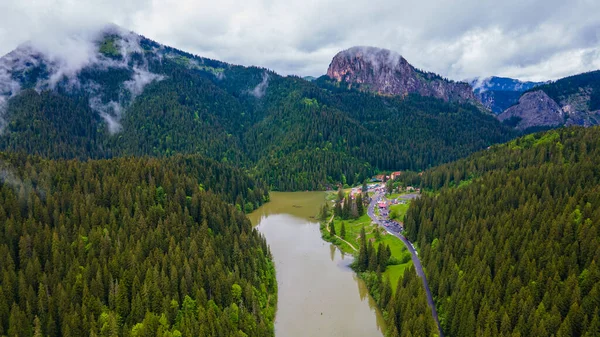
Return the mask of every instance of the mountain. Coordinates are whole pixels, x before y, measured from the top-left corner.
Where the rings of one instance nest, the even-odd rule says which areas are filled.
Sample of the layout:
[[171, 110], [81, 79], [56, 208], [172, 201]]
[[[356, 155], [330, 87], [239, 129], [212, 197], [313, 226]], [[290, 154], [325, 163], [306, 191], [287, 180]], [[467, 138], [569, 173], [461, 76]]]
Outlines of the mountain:
[[[510, 140], [517, 133], [472, 105], [415, 95], [407, 97], [384, 96], [342, 87], [325, 76], [311, 82], [293, 76], [284, 77], [262, 68], [238, 66], [197, 56], [166, 46], [115, 26], [109, 26], [79, 38], [46, 46], [31, 43], [23, 45], [0, 59], [0, 127], [0, 150], [24, 152], [52, 158], [111, 158], [117, 156], [171, 156], [178, 153], [194, 153], [241, 168], [274, 189], [283, 190], [323, 189], [341, 183], [353, 184], [361, 182], [378, 170], [422, 169], [459, 158], [495, 143]], [[439, 83], [447, 83], [441, 79], [433, 79]]]
[[517, 103], [522, 92], [529, 90], [536, 86], [543, 84], [543, 82], [524, 82], [516, 79], [492, 76], [493, 77], [481, 78], [476, 78], [468, 81], [473, 88], [474, 94], [476, 95], [486, 108], [490, 109], [493, 113], [498, 114], [502, 112], [511, 106]]
[[551, 127], [575, 125], [588, 126], [600, 124], [600, 71], [594, 71], [565, 78], [533, 88], [526, 92], [519, 98], [519, 103], [506, 110], [498, 116], [501, 121], [508, 121], [517, 128], [522, 130], [532, 127]]
[[515, 79], [504, 77], [492, 76], [485, 78], [476, 78], [469, 81], [472, 86], [475, 93], [480, 93], [488, 91], [506, 91], [523, 92], [531, 89], [537, 86], [544, 84], [544, 82], [521, 81], [517, 79]]
[[469, 84], [462, 82], [455, 82], [447, 80], [436, 74], [421, 71], [412, 66], [408, 61], [398, 54], [389, 50], [372, 47], [352, 47], [352, 48], [339, 52], [332, 60], [327, 71], [327, 76], [350, 87], [357, 87], [363, 90], [375, 92], [384, 95], [390, 95], [405, 96], [409, 94], [418, 94], [422, 96], [436, 97], [443, 100], [462, 103], [469, 102], [475, 103], [477, 100], [471, 90]]
[[[225, 201], [241, 198], [249, 188], [258, 184], [247, 176], [218, 163], [195, 156], [175, 156], [171, 158], [116, 158], [108, 160], [49, 160], [27, 155], [0, 153], [0, 220], [2, 224], [0, 243], [2, 285], [0, 289], [0, 335], [7, 336], [183, 336], [274, 336], [273, 326], [277, 294], [274, 264], [266, 241], [244, 214]], [[262, 193], [258, 193], [257, 205], [262, 203]]]
[[[421, 258], [446, 336], [599, 336], [600, 329], [600, 184], [600, 128], [569, 127], [525, 136], [502, 145], [497, 145], [466, 158], [428, 170], [421, 175], [411, 175], [411, 183], [431, 191], [412, 203], [405, 217], [406, 236], [419, 247]], [[419, 313], [408, 307], [395, 322], [417, 319]]]
[[508, 125], [516, 127], [519, 129], [524, 130], [536, 127], [554, 127], [559, 126], [565, 123], [565, 114], [559, 105], [542, 90], [536, 90], [538, 91], [528, 92], [522, 95], [519, 99], [518, 104], [511, 107], [506, 110], [498, 116], [499, 120], [504, 122]]

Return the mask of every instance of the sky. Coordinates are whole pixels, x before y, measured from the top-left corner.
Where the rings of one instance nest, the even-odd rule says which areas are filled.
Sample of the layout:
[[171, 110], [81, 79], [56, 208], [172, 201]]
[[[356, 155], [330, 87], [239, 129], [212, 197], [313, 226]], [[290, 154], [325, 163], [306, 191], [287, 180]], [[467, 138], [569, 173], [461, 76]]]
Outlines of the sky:
[[62, 48], [61, 38], [79, 32], [93, 29], [107, 23], [113, 23], [164, 44], [202, 56], [237, 64], [262, 66], [284, 75], [317, 76], [325, 74], [332, 57], [338, 52], [356, 45], [386, 48], [398, 52], [417, 68], [438, 73], [450, 79], [461, 80], [482, 76], [498, 75], [528, 80], [551, 80], [600, 68], [600, 0], [436, 0], [246, 0], [242, 1], [220, 0], [1, 0], [0, 5], [0, 54], [4, 55], [26, 41], [39, 41], [52, 48]]

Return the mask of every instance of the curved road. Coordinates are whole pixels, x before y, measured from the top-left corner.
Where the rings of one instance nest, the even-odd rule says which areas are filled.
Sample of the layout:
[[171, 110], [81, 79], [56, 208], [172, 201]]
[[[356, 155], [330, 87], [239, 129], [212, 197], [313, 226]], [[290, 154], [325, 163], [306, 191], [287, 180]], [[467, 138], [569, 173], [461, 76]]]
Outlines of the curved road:
[[371, 199], [367, 212], [370, 218], [381, 227], [385, 228], [387, 232], [399, 238], [406, 246], [411, 254], [413, 263], [417, 274], [422, 280], [424, 288], [426, 292], [427, 300], [429, 306], [432, 312], [432, 315], [438, 328], [440, 337], [444, 336], [440, 325], [436, 308], [422, 266], [417, 253], [412, 244], [401, 233], [394, 232], [387, 227], [383, 225], [382, 221], [375, 215], [374, 210], [376, 203], [381, 199], [382, 195], [380, 192], [376, 192]]

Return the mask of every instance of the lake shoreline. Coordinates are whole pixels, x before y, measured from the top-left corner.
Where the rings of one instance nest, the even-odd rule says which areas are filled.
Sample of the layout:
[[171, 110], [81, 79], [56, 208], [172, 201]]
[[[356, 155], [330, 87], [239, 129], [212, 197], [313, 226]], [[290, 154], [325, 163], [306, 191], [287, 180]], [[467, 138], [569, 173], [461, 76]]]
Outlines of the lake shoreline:
[[370, 295], [365, 282], [351, 268], [354, 256], [323, 240], [319, 222], [315, 216], [325, 199], [325, 192], [274, 192], [271, 197], [271, 201], [249, 215], [251, 221], [265, 238], [272, 252], [278, 288], [275, 322], [275, 335], [290, 337], [311, 335], [344, 336], [384, 336], [385, 328], [385, 321], [374, 300]]

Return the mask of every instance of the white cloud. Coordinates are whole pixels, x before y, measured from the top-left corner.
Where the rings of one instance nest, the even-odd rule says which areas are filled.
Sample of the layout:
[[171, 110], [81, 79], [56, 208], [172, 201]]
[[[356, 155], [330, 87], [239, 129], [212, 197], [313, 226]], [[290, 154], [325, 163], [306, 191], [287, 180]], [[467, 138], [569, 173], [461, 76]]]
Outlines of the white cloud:
[[[283, 74], [316, 75], [324, 74], [331, 59], [339, 51], [357, 45], [369, 45], [391, 49], [398, 52], [418, 68], [436, 72], [453, 79], [492, 75], [517, 76], [524, 80], [552, 79], [598, 68], [600, 37], [600, 1], [590, 0], [528, 0], [485, 1], [473, 0], [451, 1], [395, 0], [319, 1], [291, 0], [287, 1], [261, 0], [234, 1], [158, 0], [95, 0], [85, 1], [57, 0], [46, 2], [27, 0], [5, 0], [0, 5], [0, 53], [6, 53], [27, 39], [46, 39], [52, 48], [52, 37], [62, 30], [76, 31], [105, 22], [112, 22], [168, 45], [204, 56], [239, 64], [263, 66]], [[65, 44], [60, 50], [70, 54], [71, 47]]]
[[120, 124], [120, 120], [122, 116], [123, 110], [121, 106], [118, 102], [112, 101], [107, 102], [109, 103], [104, 103], [97, 97], [92, 97], [89, 102], [91, 108], [98, 112], [105, 121], [107, 125], [110, 134], [116, 134], [122, 130], [122, 125]]
[[[119, 132], [122, 128], [120, 122], [124, 111], [143, 90], [149, 83], [165, 79], [162, 75], [151, 73], [148, 69], [147, 59], [143, 56], [141, 64], [137, 63], [132, 67], [133, 71], [132, 76], [129, 80], [123, 82], [118, 101], [103, 101], [99, 84], [92, 81], [80, 81], [79, 72], [87, 66], [92, 65], [100, 69], [117, 68], [129, 68], [131, 64], [131, 58], [134, 53], [142, 53], [139, 36], [114, 25], [101, 25], [93, 22], [86, 25], [75, 25], [61, 28], [53, 32], [47, 31], [31, 37], [26, 43], [22, 44], [16, 49], [0, 59], [0, 135], [4, 130], [7, 124], [4, 117], [6, 112], [8, 98], [17, 94], [21, 89], [19, 82], [13, 79], [13, 74], [20, 72], [32, 65], [39, 64], [42, 58], [49, 74], [49, 78], [38, 79], [35, 85], [35, 89], [54, 88], [59, 82], [65, 83], [67, 89], [71, 89], [84, 87], [90, 96], [89, 105], [106, 121], [108, 129], [111, 134]], [[122, 58], [114, 59], [103, 55], [98, 52], [98, 41], [104, 33], [117, 34], [121, 37], [115, 42], [115, 47], [119, 49]]]
[[164, 79], [164, 76], [157, 74], [151, 73], [146, 69], [134, 67], [134, 73], [132, 79], [124, 82], [125, 88], [130, 92], [131, 96], [130, 100], [133, 101], [133, 99], [142, 93], [145, 86], [156, 80], [157, 81]]
[[258, 84], [251, 90], [248, 93], [258, 99], [262, 98], [265, 94], [268, 87], [269, 76], [267, 72], [263, 72], [262, 79], [260, 83]]

